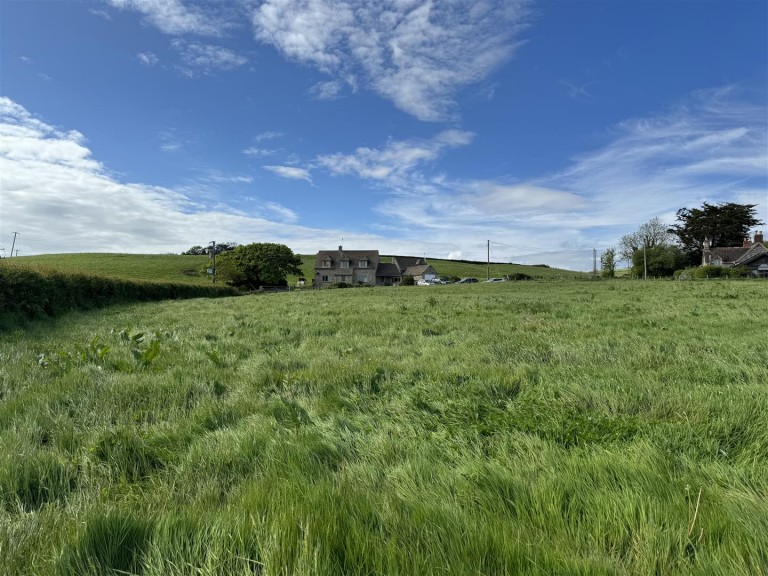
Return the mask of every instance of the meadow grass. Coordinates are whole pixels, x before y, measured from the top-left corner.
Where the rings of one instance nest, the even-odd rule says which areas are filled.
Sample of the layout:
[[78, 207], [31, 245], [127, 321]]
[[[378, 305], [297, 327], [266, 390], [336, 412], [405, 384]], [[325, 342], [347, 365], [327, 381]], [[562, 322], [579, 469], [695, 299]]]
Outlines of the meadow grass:
[[31, 323], [0, 336], [0, 565], [9, 574], [279, 575], [284, 574], [768, 574], [768, 351], [766, 347], [766, 282], [613, 282], [542, 282], [295, 292], [213, 300], [191, 300], [123, 306]]
[[30, 268], [45, 271], [52, 271], [83, 274], [151, 282], [166, 282], [196, 284], [210, 284], [212, 279], [203, 272], [209, 260], [207, 256], [194, 256], [166, 254], [161, 255], [106, 253], [73, 253], [69, 254], [47, 254], [34, 256], [7, 258], [2, 260], [1, 265]]

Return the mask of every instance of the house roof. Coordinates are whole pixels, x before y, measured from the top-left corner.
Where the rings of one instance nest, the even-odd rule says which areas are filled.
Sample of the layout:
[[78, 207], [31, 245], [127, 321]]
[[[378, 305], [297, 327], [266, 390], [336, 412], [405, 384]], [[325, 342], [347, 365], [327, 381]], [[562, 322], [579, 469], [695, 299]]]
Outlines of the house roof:
[[400, 270], [395, 264], [389, 263], [379, 263], [376, 272], [376, 277], [394, 277], [401, 276]]
[[422, 257], [402, 256], [392, 256], [392, 262], [397, 265], [401, 273], [402, 273], [407, 269], [414, 266], [422, 265], [426, 264], [426, 260]]
[[734, 266], [738, 266], [747, 264], [752, 261], [768, 253], [768, 249], [761, 243], [757, 242], [747, 249], [745, 253], [734, 262]]
[[745, 255], [749, 248], [741, 247], [718, 247], [709, 249], [710, 261], [715, 257], [719, 257], [725, 263], [731, 263], [735, 262]]
[[330, 258], [334, 263], [334, 267], [340, 260], [348, 259], [353, 262], [361, 260], [366, 260], [375, 266], [379, 261], [379, 255], [378, 250], [325, 250], [317, 252], [314, 267], [319, 269], [323, 267], [322, 262]]
[[433, 273], [435, 269], [432, 269], [431, 265], [427, 264], [422, 264], [424, 265], [410, 266], [404, 271], [404, 275], [414, 276], [418, 276], [422, 275], [431, 269]]

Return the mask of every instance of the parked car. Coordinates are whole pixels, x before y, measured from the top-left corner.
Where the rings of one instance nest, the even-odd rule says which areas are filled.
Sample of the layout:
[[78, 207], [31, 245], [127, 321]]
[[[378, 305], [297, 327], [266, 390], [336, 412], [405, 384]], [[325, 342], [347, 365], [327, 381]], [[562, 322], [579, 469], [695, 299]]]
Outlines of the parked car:
[[417, 283], [418, 286], [428, 286], [432, 284], [433, 283], [428, 280], [422, 279], [423, 280], [419, 280]]
[[465, 277], [467, 278], [463, 278], [456, 282], [458, 284], [478, 283], [478, 279], [474, 277]]
[[492, 283], [503, 282], [506, 280], [503, 278], [497, 277], [495, 278], [490, 278], [484, 282], [488, 283]]

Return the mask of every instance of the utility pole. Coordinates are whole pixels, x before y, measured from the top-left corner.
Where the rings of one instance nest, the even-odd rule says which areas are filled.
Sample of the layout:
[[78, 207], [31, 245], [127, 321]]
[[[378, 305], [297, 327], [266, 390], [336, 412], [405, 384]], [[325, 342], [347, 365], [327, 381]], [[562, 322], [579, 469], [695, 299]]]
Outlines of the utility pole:
[[19, 234], [18, 232], [13, 232], [14, 237], [13, 240], [11, 251], [11, 257], [13, 257], [14, 248], [15, 244], [16, 238]]
[[598, 273], [597, 268], [597, 252], [596, 248], [593, 248], [593, 270], [592, 272], [593, 278], [597, 278]]
[[216, 247], [216, 243], [217, 242], [213, 241], [210, 243], [212, 247], [210, 251], [212, 262], [211, 275], [212, 273], [212, 281], [215, 285], [216, 271], [215, 267]]
[[647, 281], [647, 263], [646, 250], [646, 246], [647, 242], [644, 242], [643, 250], [644, 264], [644, 274], [643, 279]]
[[490, 240], [488, 240], [487, 243], [487, 278], [485, 279], [489, 280], [490, 278]]

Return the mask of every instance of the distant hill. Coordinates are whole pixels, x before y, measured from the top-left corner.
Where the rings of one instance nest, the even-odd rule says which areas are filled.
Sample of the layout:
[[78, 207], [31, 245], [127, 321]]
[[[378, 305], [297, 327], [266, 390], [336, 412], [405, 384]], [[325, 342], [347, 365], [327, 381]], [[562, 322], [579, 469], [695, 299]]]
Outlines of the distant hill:
[[[29, 267], [37, 269], [81, 273], [123, 279], [195, 284], [211, 284], [211, 279], [204, 271], [208, 261], [208, 256], [124, 254], [104, 253], [77, 253], [73, 254], [52, 254], [0, 259], [0, 265]], [[490, 277], [503, 277], [508, 275], [523, 274], [539, 279], [562, 279], [587, 277], [584, 273], [540, 266], [533, 266], [514, 264], [490, 263]], [[474, 276], [482, 280], [487, 276], [487, 264], [482, 262], [436, 259], [427, 259], [440, 276], [461, 277]], [[312, 279], [314, 272], [314, 255], [301, 255], [305, 278]], [[389, 262], [391, 256], [381, 256], [382, 262]], [[295, 284], [296, 277], [289, 277], [289, 284]]]
[[211, 283], [210, 278], [203, 271], [208, 261], [208, 256], [154, 255], [102, 253], [76, 253], [72, 254], [50, 254], [34, 256], [7, 258], [0, 260], [0, 265], [29, 267], [42, 270], [51, 270], [63, 272], [71, 272], [124, 279], [193, 284]]
[[[588, 277], [585, 273], [542, 266], [536, 266], [505, 263], [490, 263], [490, 277], [497, 277], [512, 276], [516, 274], [525, 274], [536, 279], [552, 279], [559, 278], [563, 279]], [[439, 275], [451, 277], [455, 276], [460, 278], [474, 276], [481, 280], [486, 279], [488, 267], [486, 262], [480, 262], [464, 260], [452, 260], [427, 258], [427, 262], [432, 265]], [[315, 255], [301, 255], [305, 277], [310, 280], [314, 274], [314, 265]], [[392, 257], [388, 255], [381, 255], [381, 262], [390, 262]]]

